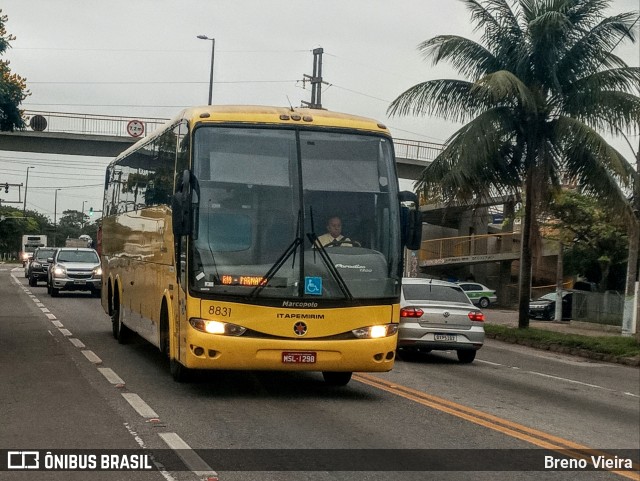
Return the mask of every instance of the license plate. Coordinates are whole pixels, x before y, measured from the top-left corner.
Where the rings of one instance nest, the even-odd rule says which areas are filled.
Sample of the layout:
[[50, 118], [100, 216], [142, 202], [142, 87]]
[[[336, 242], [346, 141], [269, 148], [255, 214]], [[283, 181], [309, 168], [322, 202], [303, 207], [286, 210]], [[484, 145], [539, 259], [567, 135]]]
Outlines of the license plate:
[[316, 362], [316, 352], [282, 352], [282, 363], [296, 363], [311, 364]]
[[85, 280], [76, 280], [75, 279], [74, 284], [81, 285], [87, 284]]
[[434, 336], [434, 340], [437, 341], [441, 341], [454, 342], [458, 339], [457, 338], [455, 334], [435, 334]]

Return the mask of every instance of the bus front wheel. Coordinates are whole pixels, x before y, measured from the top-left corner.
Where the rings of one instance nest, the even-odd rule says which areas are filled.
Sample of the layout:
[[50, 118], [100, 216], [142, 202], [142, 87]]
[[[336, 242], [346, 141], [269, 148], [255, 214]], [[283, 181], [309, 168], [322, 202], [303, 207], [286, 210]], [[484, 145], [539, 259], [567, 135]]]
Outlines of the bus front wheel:
[[188, 381], [189, 379], [190, 370], [186, 367], [174, 359], [170, 359], [169, 363], [170, 369], [171, 374], [174, 380], [175, 381], [180, 383]]
[[352, 372], [335, 372], [326, 371], [322, 372], [325, 383], [332, 386], [344, 386], [348, 384], [352, 376]]

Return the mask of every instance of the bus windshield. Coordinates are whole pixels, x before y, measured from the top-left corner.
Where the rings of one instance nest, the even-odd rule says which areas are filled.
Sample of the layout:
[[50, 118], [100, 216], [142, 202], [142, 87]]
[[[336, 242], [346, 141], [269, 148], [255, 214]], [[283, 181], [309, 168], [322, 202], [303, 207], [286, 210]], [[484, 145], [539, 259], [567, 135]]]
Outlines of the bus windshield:
[[[303, 297], [313, 299], [384, 298], [397, 296], [400, 282], [399, 233], [390, 227], [398, 225], [398, 196], [391, 142], [386, 137], [350, 132], [335, 132], [301, 129], [202, 126], [195, 130], [193, 149], [193, 170], [198, 182], [194, 203], [195, 229], [189, 248], [190, 289], [199, 292], [243, 296], [255, 295], [282, 299]], [[328, 233], [328, 224], [339, 222], [342, 232], [326, 246], [322, 236]]]

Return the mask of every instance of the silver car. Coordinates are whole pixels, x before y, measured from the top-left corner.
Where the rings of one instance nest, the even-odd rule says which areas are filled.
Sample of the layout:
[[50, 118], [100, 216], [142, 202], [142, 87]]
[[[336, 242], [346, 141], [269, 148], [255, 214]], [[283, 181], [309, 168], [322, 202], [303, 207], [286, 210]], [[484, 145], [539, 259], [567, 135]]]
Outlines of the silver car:
[[96, 297], [100, 297], [101, 291], [102, 272], [99, 257], [96, 251], [90, 248], [84, 248], [66, 247], [57, 249], [51, 261], [48, 273], [47, 290], [52, 297], [56, 297], [61, 290], [78, 291], [91, 291]]
[[455, 350], [460, 363], [471, 363], [475, 359], [476, 353], [482, 346], [485, 338], [483, 313], [474, 306], [460, 286], [449, 282], [420, 278], [405, 278], [402, 282], [400, 321], [398, 340], [398, 354], [401, 358], [406, 353], [412, 351], [428, 352], [432, 350]]

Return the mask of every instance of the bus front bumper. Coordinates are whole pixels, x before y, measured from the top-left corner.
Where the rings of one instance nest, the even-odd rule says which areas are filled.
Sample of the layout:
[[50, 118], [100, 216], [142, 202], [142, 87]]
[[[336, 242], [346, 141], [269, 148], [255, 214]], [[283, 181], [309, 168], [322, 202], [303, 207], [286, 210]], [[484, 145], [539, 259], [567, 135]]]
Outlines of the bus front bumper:
[[185, 352], [180, 354], [180, 362], [188, 368], [195, 369], [310, 371], [377, 372], [386, 372], [393, 368], [397, 343], [397, 335], [374, 339], [335, 340], [329, 341], [270, 339], [257, 339], [238, 337], [217, 336], [192, 332], [186, 341]]

